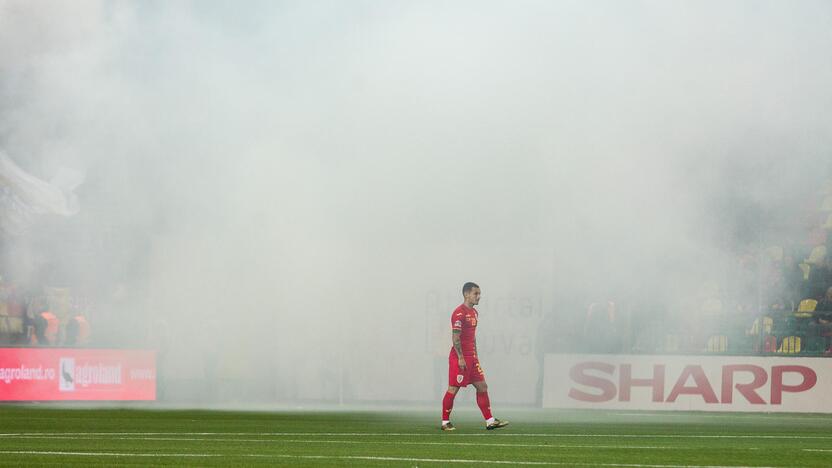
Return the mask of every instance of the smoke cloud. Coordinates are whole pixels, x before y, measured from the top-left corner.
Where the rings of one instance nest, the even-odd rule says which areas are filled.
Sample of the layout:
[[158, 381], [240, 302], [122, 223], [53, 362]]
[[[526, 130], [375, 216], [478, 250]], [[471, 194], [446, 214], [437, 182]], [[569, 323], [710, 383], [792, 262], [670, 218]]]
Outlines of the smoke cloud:
[[548, 318], [564, 333], [583, 319], [586, 303], [604, 299], [666, 307], [706, 281], [723, 278], [734, 260], [726, 253], [768, 241], [773, 225], [781, 238], [801, 232], [789, 221], [829, 172], [832, 98], [832, 7], [826, 2], [467, 2], [213, 2], [4, 2], [0, 2], [0, 149], [25, 170], [47, 181], [63, 168], [84, 172], [86, 181], [76, 189], [81, 211], [71, 218], [43, 216], [25, 237], [4, 240], [5, 274], [21, 284], [67, 286], [91, 298], [90, 320], [97, 345], [159, 348], [165, 399], [192, 404], [277, 401], [418, 402], [437, 398], [450, 343], [447, 327], [464, 281], [477, 281], [483, 288], [479, 334], [481, 357], [496, 402], [534, 403], [541, 324]]

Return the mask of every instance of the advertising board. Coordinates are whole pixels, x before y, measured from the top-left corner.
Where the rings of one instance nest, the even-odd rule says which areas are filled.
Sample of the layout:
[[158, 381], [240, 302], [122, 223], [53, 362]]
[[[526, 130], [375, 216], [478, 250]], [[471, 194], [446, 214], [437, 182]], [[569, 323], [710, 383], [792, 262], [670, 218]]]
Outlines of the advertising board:
[[822, 358], [715, 356], [681, 356], [549, 354], [545, 356], [544, 373], [543, 406], [551, 408], [584, 408], [650, 410], [675, 410], [832, 413], [832, 399], [828, 396], [832, 386], [832, 359]]
[[83, 401], [98, 400], [113, 401], [136, 400], [156, 400], [156, 377], [155, 352], [145, 350], [30, 348], [0, 348], [0, 401], [45, 401], [56, 400], [67, 401], [76, 400]]

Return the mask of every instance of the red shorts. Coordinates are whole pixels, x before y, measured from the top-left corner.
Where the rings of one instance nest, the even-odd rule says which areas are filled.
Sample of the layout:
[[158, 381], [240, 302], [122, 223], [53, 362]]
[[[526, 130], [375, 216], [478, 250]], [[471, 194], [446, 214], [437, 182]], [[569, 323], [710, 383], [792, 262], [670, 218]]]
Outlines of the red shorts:
[[472, 383], [486, 380], [484, 374], [476, 355], [472, 356], [464, 356], [466, 364], [466, 369], [462, 371], [459, 367], [457, 352], [452, 348], [449, 355], [449, 386], [460, 387], [464, 387]]

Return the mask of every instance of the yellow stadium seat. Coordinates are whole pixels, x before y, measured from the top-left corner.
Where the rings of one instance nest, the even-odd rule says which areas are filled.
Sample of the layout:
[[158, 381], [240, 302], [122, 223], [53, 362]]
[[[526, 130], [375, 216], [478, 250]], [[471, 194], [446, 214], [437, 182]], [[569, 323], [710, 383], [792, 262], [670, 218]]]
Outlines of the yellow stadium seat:
[[727, 351], [727, 345], [728, 339], [726, 335], [714, 335], [709, 338], [707, 344], [707, 352], [723, 352]]
[[798, 354], [801, 350], [801, 338], [798, 336], [787, 336], [782, 340], [780, 348], [778, 350], [779, 353], [786, 354]]
[[816, 309], [818, 301], [814, 299], [803, 299], [799, 304], [798, 308], [798, 312], [814, 312]]
[[800, 302], [797, 310], [794, 315], [797, 317], [811, 317], [816, 308], [818, 301], [813, 299], [805, 299]]
[[822, 263], [825, 258], [827, 253], [825, 245], [820, 245], [813, 248], [808, 258], [804, 262], [811, 265], [816, 265]]

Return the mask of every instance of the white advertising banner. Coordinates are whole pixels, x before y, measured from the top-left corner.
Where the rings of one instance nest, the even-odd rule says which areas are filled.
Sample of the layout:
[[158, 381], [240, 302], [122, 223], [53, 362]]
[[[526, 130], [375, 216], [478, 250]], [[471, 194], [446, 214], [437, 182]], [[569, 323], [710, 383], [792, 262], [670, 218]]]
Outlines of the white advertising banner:
[[577, 408], [651, 410], [742, 411], [749, 412], [801, 412], [832, 413], [832, 358], [758, 357], [730, 356], [675, 356], [546, 354], [544, 365], [543, 406], [549, 408]]

